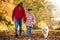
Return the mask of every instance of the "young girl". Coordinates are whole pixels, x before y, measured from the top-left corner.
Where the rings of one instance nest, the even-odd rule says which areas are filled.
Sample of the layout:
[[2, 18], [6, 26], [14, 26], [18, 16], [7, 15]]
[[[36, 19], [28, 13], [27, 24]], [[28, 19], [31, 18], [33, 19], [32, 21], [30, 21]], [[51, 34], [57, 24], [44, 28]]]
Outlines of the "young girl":
[[31, 31], [32, 27], [35, 23], [35, 18], [32, 12], [32, 9], [28, 9], [28, 13], [26, 15], [26, 28], [27, 26], [26, 34], [27, 36], [31, 36]]

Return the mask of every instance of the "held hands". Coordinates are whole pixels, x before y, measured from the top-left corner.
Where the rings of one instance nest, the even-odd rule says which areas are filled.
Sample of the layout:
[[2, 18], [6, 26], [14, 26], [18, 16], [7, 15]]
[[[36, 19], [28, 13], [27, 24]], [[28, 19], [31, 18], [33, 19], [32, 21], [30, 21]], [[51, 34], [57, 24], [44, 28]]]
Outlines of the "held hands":
[[22, 21], [25, 23], [26, 23], [26, 21]]
[[25, 20], [24, 23], [26, 23]]

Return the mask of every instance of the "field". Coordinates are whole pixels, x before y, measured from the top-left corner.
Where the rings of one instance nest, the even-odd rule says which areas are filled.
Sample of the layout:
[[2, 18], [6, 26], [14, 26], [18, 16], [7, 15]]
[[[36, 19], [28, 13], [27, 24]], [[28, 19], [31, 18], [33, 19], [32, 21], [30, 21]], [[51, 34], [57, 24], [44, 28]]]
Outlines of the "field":
[[19, 35], [16, 39], [15, 34], [13, 31], [7, 31], [9, 32], [6, 31], [0, 32], [0, 40], [60, 40], [60, 30], [53, 30], [49, 31], [49, 34], [47, 39], [44, 38], [41, 32], [42, 31], [34, 31], [36, 30], [32, 31], [32, 36], [31, 37], [27, 37], [26, 34], [26, 32], [22, 32], [22, 36]]

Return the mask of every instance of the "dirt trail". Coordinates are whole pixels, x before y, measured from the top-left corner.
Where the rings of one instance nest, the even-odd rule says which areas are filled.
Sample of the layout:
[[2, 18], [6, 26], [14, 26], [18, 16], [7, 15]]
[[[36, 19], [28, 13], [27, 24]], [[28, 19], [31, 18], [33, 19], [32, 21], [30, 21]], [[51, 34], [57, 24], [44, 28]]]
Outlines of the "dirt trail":
[[19, 35], [17, 39], [14, 35], [16, 34], [13, 32], [0, 32], [0, 40], [60, 40], [60, 31], [55, 31], [57, 32], [53, 31], [50, 31], [49, 34], [48, 38], [46, 39], [43, 37], [41, 31], [34, 31], [33, 30], [32, 35], [31, 37], [27, 37], [25, 34], [25, 32], [22, 33], [22, 36]]

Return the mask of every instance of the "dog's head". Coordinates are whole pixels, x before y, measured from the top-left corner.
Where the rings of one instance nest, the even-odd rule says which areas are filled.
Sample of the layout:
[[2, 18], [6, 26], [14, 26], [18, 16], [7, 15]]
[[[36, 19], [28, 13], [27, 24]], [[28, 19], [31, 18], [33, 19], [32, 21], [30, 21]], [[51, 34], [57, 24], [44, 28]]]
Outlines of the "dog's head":
[[43, 29], [44, 31], [48, 31], [48, 29], [49, 31], [48, 26], [44, 26]]

